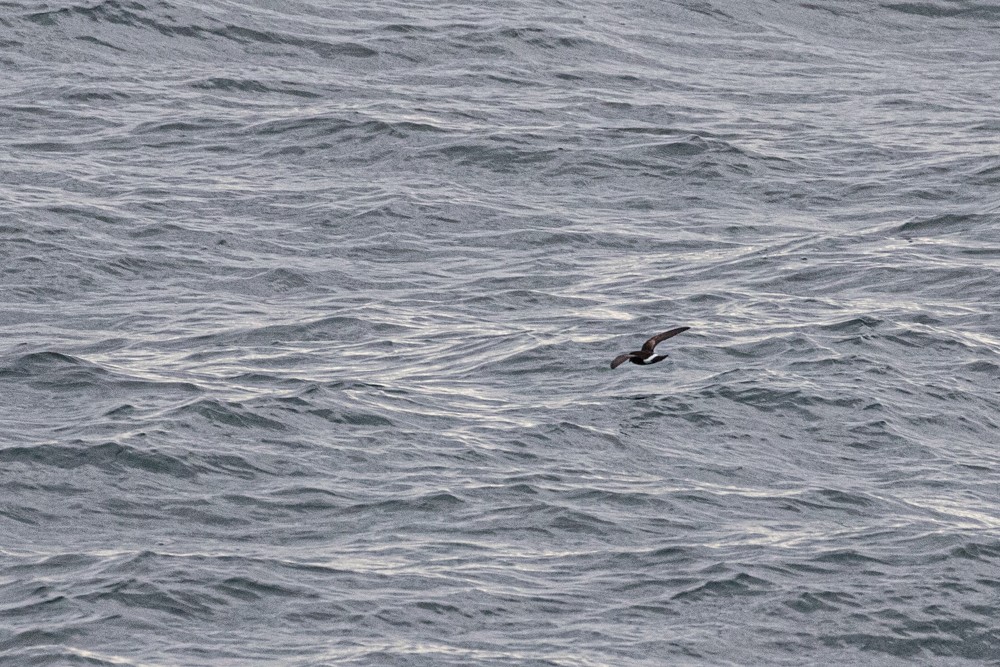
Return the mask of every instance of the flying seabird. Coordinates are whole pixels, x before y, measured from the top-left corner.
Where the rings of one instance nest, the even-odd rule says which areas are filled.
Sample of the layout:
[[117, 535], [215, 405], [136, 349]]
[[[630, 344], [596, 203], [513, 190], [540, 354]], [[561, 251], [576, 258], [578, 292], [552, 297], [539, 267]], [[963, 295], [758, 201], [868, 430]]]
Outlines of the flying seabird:
[[664, 359], [669, 355], [663, 354], [655, 354], [654, 349], [658, 343], [684, 332], [691, 328], [686, 326], [675, 328], [670, 330], [656, 335], [647, 340], [643, 345], [641, 350], [629, 352], [618, 356], [611, 363], [612, 370], [627, 361], [640, 365], [648, 365], [656, 363]]

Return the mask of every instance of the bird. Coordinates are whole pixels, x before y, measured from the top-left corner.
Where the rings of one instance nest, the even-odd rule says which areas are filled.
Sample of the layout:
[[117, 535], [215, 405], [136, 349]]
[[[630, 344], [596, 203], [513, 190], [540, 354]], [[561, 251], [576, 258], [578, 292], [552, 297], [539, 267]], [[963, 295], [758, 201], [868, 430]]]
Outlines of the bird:
[[669, 355], [663, 354], [655, 354], [654, 350], [657, 344], [690, 329], [691, 328], [686, 326], [672, 329], [655, 335], [647, 340], [643, 345], [641, 350], [629, 352], [618, 356], [610, 363], [613, 370], [626, 361], [630, 361], [634, 364], [641, 365], [648, 365], [656, 363], [664, 359]]

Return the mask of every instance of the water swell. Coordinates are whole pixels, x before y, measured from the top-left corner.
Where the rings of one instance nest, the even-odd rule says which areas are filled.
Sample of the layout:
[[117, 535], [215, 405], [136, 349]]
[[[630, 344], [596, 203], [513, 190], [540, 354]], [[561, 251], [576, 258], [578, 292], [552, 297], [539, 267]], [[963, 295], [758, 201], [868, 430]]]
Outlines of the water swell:
[[[244, 4], [69, 0], [53, 4], [13, 2], [0, 24], [7, 87], [0, 98], [0, 140], [9, 158], [0, 187], [0, 361], [1, 660], [18, 664], [305, 663], [596, 665], [984, 662], [996, 653], [998, 398], [1000, 331], [996, 328], [995, 137], [991, 9], [977, 3], [899, 3], [862, 9], [832, 0], [777, 7], [755, 1], [554, 8], [530, 1], [494, 6]], [[693, 328], [658, 348], [671, 356], [655, 366], [609, 368], [610, 359], [674, 325]]]
[[171, 42], [189, 39], [202, 41], [220, 39], [243, 46], [252, 51], [260, 49], [262, 45], [285, 46], [323, 58], [369, 58], [379, 55], [378, 51], [362, 44], [348, 41], [332, 42], [320, 39], [312, 39], [277, 30], [262, 30], [226, 23], [224, 19], [205, 12], [195, 12], [167, 2], [142, 3], [113, 0], [103, 0], [95, 5], [78, 5], [26, 14], [24, 20], [45, 28], [62, 28], [72, 32], [81, 29], [93, 30], [104, 39], [94, 35], [78, 35], [77, 39], [85, 40], [116, 51], [137, 53], [139, 40], [121, 29], [127, 28], [143, 32], [151, 31]]

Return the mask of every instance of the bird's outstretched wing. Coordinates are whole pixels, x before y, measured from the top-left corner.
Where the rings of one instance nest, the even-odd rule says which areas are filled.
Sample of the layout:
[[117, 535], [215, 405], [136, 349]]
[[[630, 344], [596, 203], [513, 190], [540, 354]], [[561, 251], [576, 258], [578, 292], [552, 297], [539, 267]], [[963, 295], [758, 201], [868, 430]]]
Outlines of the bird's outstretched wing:
[[679, 327], [656, 335], [647, 340], [641, 348], [645, 351], [652, 352], [658, 343], [670, 338], [690, 329], [690, 327]]
[[612, 369], [616, 368], [623, 363], [627, 361], [631, 358], [632, 354], [630, 353], [625, 353], [615, 358], [611, 363], [611, 367]]

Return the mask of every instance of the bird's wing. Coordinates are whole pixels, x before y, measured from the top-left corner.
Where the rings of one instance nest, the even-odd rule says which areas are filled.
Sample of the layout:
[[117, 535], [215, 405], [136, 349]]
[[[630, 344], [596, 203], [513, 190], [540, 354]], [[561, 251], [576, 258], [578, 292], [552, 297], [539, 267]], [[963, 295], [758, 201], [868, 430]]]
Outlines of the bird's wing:
[[632, 354], [630, 353], [625, 353], [615, 358], [611, 363], [611, 367], [612, 369], [616, 368], [623, 363], [627, 361], [631, 358]]
[[691, 328], [689, 327], [680, 327], [655, 335], [645, 342], [642, 348], [645, 351], [652, 352], [658, 343], [662, 342], [662, 341], [677, 335]]

